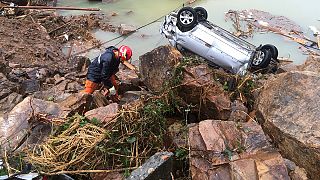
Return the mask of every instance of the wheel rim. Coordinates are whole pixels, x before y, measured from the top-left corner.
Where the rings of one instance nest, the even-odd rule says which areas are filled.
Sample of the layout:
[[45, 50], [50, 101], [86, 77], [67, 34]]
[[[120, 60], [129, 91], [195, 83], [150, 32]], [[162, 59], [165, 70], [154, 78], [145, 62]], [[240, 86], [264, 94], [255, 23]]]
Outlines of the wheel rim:
[[183, 11], [183, 13], [182, 11], [180, 15], [179, 19], [180, 17], [180, 22], [185, 25], [188, 25], [192, 23], [194, 19], [194, 17], [192, 13], [193, 12], [187, 11]]
[[257, 58], [251, 63], [256, 66], [260, 65], [265, 57], [265, 54], [264, 53], [260, 51]]

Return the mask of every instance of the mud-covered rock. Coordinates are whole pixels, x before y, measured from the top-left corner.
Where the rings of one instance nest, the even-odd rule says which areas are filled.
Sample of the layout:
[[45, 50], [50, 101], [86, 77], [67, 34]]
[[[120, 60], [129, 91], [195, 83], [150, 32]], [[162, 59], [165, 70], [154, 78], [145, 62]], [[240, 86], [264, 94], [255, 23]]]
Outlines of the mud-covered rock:
[[191, 104], [195, 106], [191, 111], [200, 111], [201, 119], [215, 119], [226, 120], [229, 118], [231, 110], [231, 103], [230, 99], [228, 95], [224, 90], [221, 84], [214, 80], [211, 69], [206, 65], [199, 65], [197, 66], [193, 66], [185, 68], [185, 72], [181, 84], [178, 89], [178, 94], [187, 104]]
[[161, 46], [139, 57], [140, 63], [140, 67], [139, 69], [141, 74], [141, 78], [145, 85], [151, 90], [157, 92], [161, 90], [165, 81], [168, 81], [172, 76], [172, 71], [175, 65], [181, 60], [182, 56], [180, 52], [173, 47], [168, 45], [164, 46]]
[[192, 124], [189, 129], [190, 157], [190, 166], [192, 179], [196, 180], [205, 179], [284, 179], [289, 180], [287, 169], [281, 156], [271, 145], [267, 140], [260, 126], [256, 122], [244, 123], [237, 123], [229, 121], [220, 121], [206, 120], [201, 122], [198, 124]]
[[282, 154], [287, 158], [295, 162], [299, 166], [304, 168], [312, 179], [317, 179], [320, 175], [320, 143], [319, 139], [320, 135], [320, 110], [320, 96], [319, 92], [320, 80], [320, 74], [309, 71], [296, 71], [292, 72], [280, 74], [266, 83], [257, 101], [258, 119], [266, 132], [280, 149]]

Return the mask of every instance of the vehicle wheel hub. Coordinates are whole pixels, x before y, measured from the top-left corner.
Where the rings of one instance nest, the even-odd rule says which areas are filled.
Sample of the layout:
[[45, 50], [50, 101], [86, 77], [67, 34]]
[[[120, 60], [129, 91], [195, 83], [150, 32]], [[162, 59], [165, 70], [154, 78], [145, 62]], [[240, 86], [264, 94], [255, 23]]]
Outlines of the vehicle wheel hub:
[[193, 14], [191, 12], [187, 11], [183, 11], [180, 16], [181, 17], [179, 17], [182, 24], [187, 25], [192, 23], [194, 19]]
[[265, 56], [265, 54], [263, 52], [259, 51], [258, 54], [257, 58], [251, 63], [256, 66], [257, 66], [261, 64]]

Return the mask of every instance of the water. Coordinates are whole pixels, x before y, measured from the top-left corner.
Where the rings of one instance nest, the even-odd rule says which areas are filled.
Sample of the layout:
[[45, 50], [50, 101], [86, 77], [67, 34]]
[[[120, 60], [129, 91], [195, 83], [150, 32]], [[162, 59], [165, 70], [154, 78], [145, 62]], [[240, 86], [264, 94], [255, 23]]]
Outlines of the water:
[[[301, 26], [304, 31], [309, 33], [307, 35], [312, 38], [310, 29], [308, 31], [308, 26], [312, 25], [320, 28], [320, 21], [316, 18], [320, 17], [320, 12], [318, 9], [320, 6], [320, 0], [308, 0], [306, 4], [301, 3], [301, 0], [241, 0], [199, 0], [191, 6], [201, 6], [207, 9], [209, 15], [208, 20], [228, 30], [233, 31], [230, 21], [226, 22], [224, 16], [227, 11], [231, 9], [233, 10], [256, 9], [269, 12], [275, 15], [280, 15], [285, 16], [292, 20]], [[138, 27], [142, 26], [162, 16], [175, 9], [180, 8], [185, 1], [181, 0], [163, 0], [159, 1], [145, 0], [118, 0], [113, 3], [90, 2], [86, 0], [64, 0], [57, 3], [61, 6], [74, 6], [83, 7], [100, 8], [106, 14], [110, 14], [115, 11], [119, 16], [112, 17], [110, 22], [117, 26], [122, 23], [134, 25]], [[139, 56], [161, 45], [168, 44], [167, 39], [163, 38], [159, 33], [159, 28], [161, 20], [141, 29], [136, 33], [120, 42], [119, 39], [104, 45], [106, 46], [119, 44], [126, 44], [132, 47], [134, 52], [133, 59], [133, 64], [138, 65], [138, 60]], [[253, 38], [245, 39], [255, 45], [266, 44], [273, 44], [279, 48], [279, 57], [289, 57], [296, 64], [302, 63], [306, 58], [298, 48], [299, 44], [285, 39], [281, 36], [270, 33], [264, 34], [255, 34]], [[96, 38], [102, 41], [106, 41], [120, 34], [100, 31], [95, 32]], [[85, 12], [77, 11], [61, 11], [63, 15], [76, 14], [81, 14]], [[89, 52], [89, 56], [94, 56], [100, 51]], [[128, 15], [129, 10], [134, 12]]]

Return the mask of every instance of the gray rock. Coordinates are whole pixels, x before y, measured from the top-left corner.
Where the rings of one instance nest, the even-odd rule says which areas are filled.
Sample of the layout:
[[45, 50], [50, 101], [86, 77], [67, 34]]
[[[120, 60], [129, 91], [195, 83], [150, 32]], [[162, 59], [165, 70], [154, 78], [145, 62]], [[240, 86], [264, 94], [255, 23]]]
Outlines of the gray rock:
[[161, 180], [159, 179], [167, 180], [172, 179], [171, 176], [172, 169], [173, 163], [173, 153], [169, 152], [159, 152], [154, 155], [147, 160], [144, 164], [137, 169], [133, 171], [127, 179], [128, 180]]
[[13, 92], [6, 97], [0, 100], [0, 115], [1, 115], [10, 111], [20, 102], [24, 99], [23, 98], [22, 95], [21, 95], [17, 93]]
[[28, 121], [32, 116], [38, 114], [36, 113], [41, 113], [50, 115], [54, 117], [66, 117], [67, 113], [62, 110], [58, 104], [37, 99], [31, 97], [27, 97], [21, 102], [12, 109], [9, 113], [4, 115], [5, 116], [0, 116], [0, 145], [2, 148], [6, 147], [10, 149], [16, 148], [18, 144], [21, 144], [21, 140], [25, 137], [28, 132], [29, 126]]
[[27, 79], [29, 80], [24, 80], [21, 85], [20, 93], [24, 95], [27, 94], [33, 93], [39, 91], [40, 91], [40, 81], [35, 79]]
[[299, 166], [304, 168], [312, 179], [317, 179], [320, 175], [320, 139], [319, 141], [320, 133], [320, 102], [320, 96], [319, 92], [320, 82], [320, 74], [309, 71], [295, 71], [291, 72], [280, 74], [266, 83], [263, 88], [259, 98], [256, 103], [258, 112], [257, 113], [258, 120], [262, 124], [265, 131], [279, 148], [284, 156], [295, 162]]

